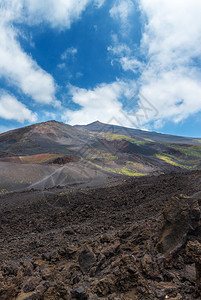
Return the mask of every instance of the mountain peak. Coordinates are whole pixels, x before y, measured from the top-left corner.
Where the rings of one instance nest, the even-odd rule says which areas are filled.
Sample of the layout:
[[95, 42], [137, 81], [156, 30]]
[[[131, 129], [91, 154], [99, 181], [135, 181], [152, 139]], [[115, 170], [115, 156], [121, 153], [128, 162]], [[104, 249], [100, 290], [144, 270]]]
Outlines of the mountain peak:
[[37, 124], [63, 124], [65, 123], [54, 120], [50, 120], [43, 122]]
[[103, 125], [105, 123], [103, 123], [98, 120], [97, 120], [89, 124], [86, 125]]

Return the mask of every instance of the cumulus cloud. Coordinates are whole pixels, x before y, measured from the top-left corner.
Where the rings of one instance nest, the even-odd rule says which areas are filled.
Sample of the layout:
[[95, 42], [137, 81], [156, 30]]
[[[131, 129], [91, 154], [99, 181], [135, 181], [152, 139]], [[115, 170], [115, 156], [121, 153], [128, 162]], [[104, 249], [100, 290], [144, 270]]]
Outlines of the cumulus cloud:
[[123, 103], [120, 101], [124, 99], [128, 100], [135, 92], [135, 84], [132, 82], [126, 82], [117, 80], [117, 81], [108, 84], [104, 83], [97, 86], [93, 89], [89, 90], [72, 86], [70, 88], [71, 93], [73, 102], [79, 105], [81, 109], [74, 111], [70, 110], [66, 110], [63, 115], [63, 121], [67, 122], [73, 125], [76, 124], [87, 124], [96, 120], [98, 120], [106, 123], [112, 121], [112, 123], [116, 123], [117, 125], [122, 124], [129, 126], [131, 126], [130, 118], [128, 118], [128, 114], [123, 110]]
[[159, 110], [159, 116], [154, 119], [156, 126], [161, 125], [168, 120], [172, 120], [175, 122], [179, 122], [194, 113], [201, 111], [201, 89], [200, 84], [201, 76], [201, 72], [200, 68], [196, 62], [199, 58], [201, 54], [201, 20], [200, 16], [201, 10], [201, 2], [194, 0], [176, 1], [140, 0], [141, 10], [147, 20], [142, 40], [141, 46], [143, 51], [147, 56], [147, 64], [142, 73], [139, 83], [141, 86], [141, 93], [145, 95]]
[[80, 18], [83, 12], [89, 4], [94, 4], [98, 9], [102, 6], [105, 0], [78, 0], [80, 1], [70, 0], [65, 1], [63, 0], [51, 0], [47, 1], [35, 0], [20, 0], [23, 1], [27, 16], [27, 21], [31, 24], [36, 24], [44, 22], [48, 23], [52, 28], [58, 27], [61, 29], [69, 29], [74, 21]]
[[141, 93], [146, 96], [153, 105], [158, 109], [159, 113], [156, 120], [156, 127], [159, 128], [158, 124], [163, 125], [165, 121], [169, 120], [173, 121], [177, 123], [185, 119], [190, 115], [195, 113], [201, 110], [201, 92], [200, 79], [195, 77], [193, 73], [189, 74], [186, 70], [178, 69], [167, 72], [160, 73], [159, 76], [154, 76], [149, 78], [150, 74], [145, 74], [148, 76], [147, 81], [141, 88]]
[[20, 89], [24, 94], [30, 97], [37, 102], [46, 104], [55, 103], [59, 104], [55, 99], [55, 89], [56, 89], [54, 80], [50, 74], [45, 71], [33, 60], [31, 56], [27, 55], [23, 50], [18, 41], [19, 32], [12, 24], [15, 20], [19, 22], [22, 18], [23, 5], [21, 1], [8, 1], [6, 3], [1, 5], [0, 10], [0, 57], [0, 77], [4, 77], [8, 81], [10, 85], [14, 85]]
[[[196, 0], [174, 1], [162, 0], [139, 0], [138, 3], [145, 23], [142, 26], [142, 35], [141, 44], [139, 49], [129, 47], [126, 43], [122, 43], [120, 38], [112, 34], [112, 45], [108, 49], [112, 59], [111, 64], [119, 63], [124, 71], [131, 71], [139, 76], [136, 83], [141, 94], [147, 98], [160, 113], [156, 116], [153, 109], [153, 115], [149, 114], [149, 119], [144, 119], [144, 125], [146, 126], [153, 121], [156, 128], [162, 127], [166, 121], [180, 122], [192, 114], [201, 111], [201, 91], [200, 87], [201, 77], [200, 63], [201, 47], [201, 20], [200, 16], [201, 10], [201, 3]], [[128, 17], [129, 13], [129, 9], [123, 9], [124, 5], [128, 7], [129, 1], [116, 1], [114, 7], [109, 11], [112, 17], [121, 21], [120, 26], [125, 23], [125, 28], [129, 29]], [[143, 113], [139, 108], [138, 114]]]
[[23, 123], [26, 121], [31, 122], [35, 122], [37, 119], [37, 114], [30, 111], [24, 104], [20, 102], [13, 96], [9, 94], [2, 90], [0, 92], [0, 117], [5, 119], [8, 120], [15, 120], [21, 123]]
[[[102, 6], [104, 2], [103, 0], [83, 0], [77, 1], [71, 0], [67, 1], [61, 0], [51, 0], [47, 1], [31, 0], [8, 0], [0, 4], [0, 77], [4, 77], [8, 81], [10, 85], [14, 85], [22, 91], [26, 95], [30, 97], [38, 103], [47, 104], [52, 104], [58, 107], [61, 103], [55, 98], [56, 88], [56, 84], [52, 76], [38, 65], [36, 61], [22, 49], [18, 39], [20, 32], [13, 24], [25, 24], [36, 25], [44, 22], [53, 27], [64, 29], [70, 28], [72, 22], [78, 19], [89, 3], [93, 3], [98, 8]], [[63, 55], [63, 59], [68, 55], [75, 55], [77, 50], [74, 48], [70, 48]]]
[[27, 15], [27, 19], [29, 23], [34, 24], [44, 22], [49, 23], [50, 27], [70, 28], [72, 22], [80, 17], [82, 12], [84, 11], [90, 0], [84, 0], [80, 1], [68, 0], [69, 1], [57, 0], [42, 1], [38, 0], [25, 0], [24, 3]]
[[23, 93], [33, 98], [37, 102], [48, 104], [54, 101], [55, 88], [55, 84], [52, 76], [39, 67], [35, 61], [23, 51], [16, 37], [15, 31], [11, 28], [5, 25], [0, 27], [0, 41], [1, 39], [0, 47], [0, 76], [5, 78], [12, 84], [20, 88]]

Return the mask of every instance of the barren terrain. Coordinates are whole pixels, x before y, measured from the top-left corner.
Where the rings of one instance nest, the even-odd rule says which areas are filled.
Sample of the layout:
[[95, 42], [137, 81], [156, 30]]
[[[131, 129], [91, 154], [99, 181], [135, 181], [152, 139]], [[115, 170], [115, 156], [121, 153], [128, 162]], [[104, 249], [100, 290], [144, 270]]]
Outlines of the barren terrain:
[[[1, 267], [0, 278], [1, 276], [0, 299], [190, 299], [198, 299], [199, 293], [196, 284], [195, 261], [186, 254], [186, 248], [187, 242], [201, 242], [200, 209], [201, 200], [184, 196], [171, 200], [171, 197], [183, 194], [190, 196], [195, 193], [200, 191], [201, 179], [201, 171], [136, 178], [108, 179], [107, 186], [96, 188], [81, 188], [77, 186], [65, 188], [56, 188], [44, 191], [33, 191], [3, 195], [0, 200], [1, 241], [1, 251], [0, 255]], [[169, 223], [168, 248], [165, 234], [167, 218], [171, 219]]]
[[50, 121], [0, 134], [0, 295], [0, 299], [11, 300], [76, 299], [87, 300], [106, 299], [110, 300], [199, 299], [201, 294], [201, 146], [199, 139], [172, 136], [126, 128], [97, 122], [84, 126], [71, 126], [58, 122]]

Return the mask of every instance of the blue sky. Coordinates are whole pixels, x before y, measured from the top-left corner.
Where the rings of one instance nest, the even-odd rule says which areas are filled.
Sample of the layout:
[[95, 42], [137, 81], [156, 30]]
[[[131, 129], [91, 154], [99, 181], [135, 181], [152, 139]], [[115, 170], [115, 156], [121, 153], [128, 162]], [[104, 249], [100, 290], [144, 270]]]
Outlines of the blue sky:
[[179, 0], [175, 1], [161, 0], [50, 0], [43, 1], [34, 0], [0, 0], [0, 132], [34, 123], [53, 119], [70, 124], [87, 124], [97, 120], [124, 126], [180, 135], [196, 137], [201, 137], [201, 2], [196, 0]]

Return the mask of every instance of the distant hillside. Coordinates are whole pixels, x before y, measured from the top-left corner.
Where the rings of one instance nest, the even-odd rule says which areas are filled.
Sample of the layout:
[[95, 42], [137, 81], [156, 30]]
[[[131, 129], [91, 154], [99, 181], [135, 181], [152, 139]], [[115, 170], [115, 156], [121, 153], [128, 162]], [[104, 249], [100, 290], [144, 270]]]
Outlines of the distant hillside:
[[169, 135], [139, 130], [96, 122], [86, 125], [80, 126], [72, 126], [56, 121], [49, 121], [42, 123], [36, 124], [0, 134], [0, 162], [24, 164], [46, 164], [63, 165], [73, 163], [76, 167], [78, 173], [83, 163], [87, 169], [95, 168], [113, 174], [129, 176], [144, 176], [150, 174], [157, 174], [174, 171], [201, 169], [201, 144], [199, 139]]
[[177, 136], [158, 133], [156, 132], [145, 131], [137, 129], [128, 128], [115, 125], [107, 124], [102, 123], [98, 121], [97, 121], [87, 125], [77, 125], [73, 127], [79, 128], [83, 128], [87, 130], [88, 131], [100, 132], [105, 133], [109, 133], [121, 135], [125, 135], [141, 140], [146, 139], [150, 139], [154, 141], [162, 143], [162, 142], [169, 143], [191, 144], [200, 144], [201, 141], [198, 139], [186, 137]]
[[9, 156], [9, 152], [13, 157], [13, 154], [18, 155], [25, 155], [45, 153], [61, 153], [65, 154], [68, 150], [68, 146], [79, 146], [86, 142], [88, 134], [82, 133], [76, 128], [66, 124], [60, 122], [54, 121], [49, 121], [42, 123], [36, 124], [26, 127], [6, 132], [0, 135], [0, 153], [1, 157], [5, 156]]

